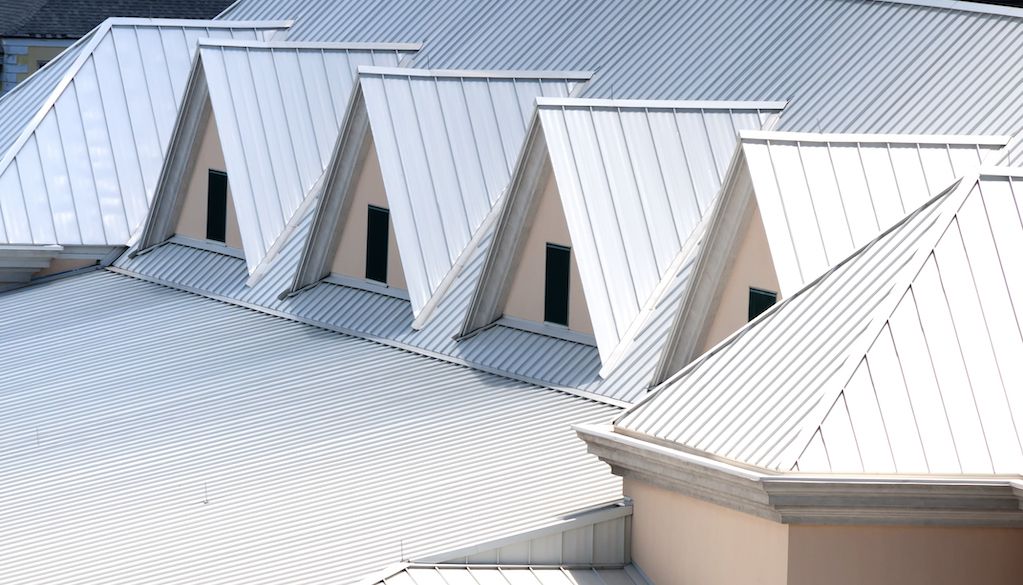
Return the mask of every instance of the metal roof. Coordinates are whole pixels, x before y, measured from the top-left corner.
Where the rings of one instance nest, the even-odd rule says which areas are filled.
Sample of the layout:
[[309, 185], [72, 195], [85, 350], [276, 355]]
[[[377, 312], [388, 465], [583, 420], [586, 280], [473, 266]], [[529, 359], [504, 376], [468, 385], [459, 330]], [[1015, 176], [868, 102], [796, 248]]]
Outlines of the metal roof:
[[718, 192], [740, 130], [758, 128], [777, 116], [784, 104], [600, 101], [572, 99], [538, 100], [536, 124], [510, 190], [465, 331], [488, 324], [501, 314], [505, 288], [511, 285], [509, 268], [519, 253], [520, 233], [530, 225], [529, 215], [545, 181], [534, 177], [549, 165], [556, 180], [601, 359], [607, 364], [662, 281], [679, 259], [679, 255]]
[[[417, 315], [429, 304], [506, 187], [518, 155], [537, 96], [566, 96], [590, 77], [588, 73], [554, 72], [520, 72], [412, 71], [401, 68], [364, 67], [360, 69], [360, 84], [347, 125], [353, 126], [366, 117], [379, 163], [413, 313]], [[347, 199], [347, 189], [328, 180], [319, 206], [321, 211], [306, 253], [324, 252], [343, 223], [341, 199]], [[360, 165], [363, 158], [346, 153], [363, 148], [364, 137], [348, 128], [343, 133], [336, 158], [350, 166]], [[318, 279], [332, 260], [329, 254], [313, 272]], [[353, 169], [338, 170], [337, 177], [351, 177]]]
[[[282, 23], [229, 23], [221, 21], [183, 21], [147, 19], [108, 19], [93, 33], [36, 112], [21, 111], [23, 126], [8, 152], [0, 157], [0, 242], [26, 244], [124, 245], [145, 218], [155, 187], [184, 89], [197, 39], [207, 37], [254, 39], [282, 28]], [[48, 76], [39, 79], [42, 86], [53, 80]]]
[[212, 19], [229, 5], [229, 0], [177, 0], [170, 2], [163, 0], [94, 0], [87, 2], [79, 0], [45, 0], [32, 7], [27, 16], [14, 23], [4, 22], [4, 30], [0, 31], [4, 36], [13, 37], [57, 38], [80, 38], [109, 16], [128, 17], [152, 17], [186, 19]]
[[314, 322], [419, 352], [539, 384], [587, 395], [620, 404], [631, 402], [643, 396], [651, 379], [655, 362], [648, 357], [659, 350], [691, 273], [695, 252], [678, 266], [673, 278], [667, 277], [659, 298], [636, 322], [641, 324], [616, 367], [605, 377], [600, 376], [601, 362], [595, 346], [542, 331], [532, 331], [501, 321], [469, 338], [455, 340], [483, 265], [494, 226], [467, 252], [467, 259], [426, 325], [418, 331], [412, 327], [414, 319], [408, 299], [354, 280], [331, 278], [292, 296], [281, 299], [280, 294], [290, 288], [313, 220], [313, 210], [308, 210], [261, 279], [247, 287], [248, 275], [243, 258], [195, 247], [200, 243], [173, 237], [170, 242], [136, 257], [122, 256], [114, 265], [133, 274], [223, 300]]
[[534, 528], [556, 516], [620, 498], [620, 481], [587, 452], [569, 425], [582, 421], [609, 421], [617, 408], [189, 294], [104, 270], [35, 285], [0, 295], [2, 353], [0, 463], [4, 479], [0, 505], [5, 510], [0, 547], [4, 578], [19, 582], [56, 581], [278, 583], [284, 581], [349, 583], [392, 562]]
[[466, 585], [471, 584], [506, 585], [651, 585], [651, 583], [637, 567], [631, 564], [620, 568], [577, 567], [502, 565], [482, 566], [469, 565], [461, 566], [412, 564], [396, 568], [386, 576], [377, 580], [365, 581], [365, 585]]
[[830, 135], [744, 132], [741, 136], [742, 149], [783, 295], [796, 291], [867, 243], [965, 174], [975, 172], [986, 158], [1008, 143], [1009, 137], [869, 135]]
[[427, 43], [413, 63], [421, 67], [496, 69], [579, 69], [600, 71], [584, 97], [707, 100], [788, 100], [790, 104], [779, 130], [833, 132], [999, 134], [1023, 129], [1023, 111], [1019, 107], [1023, 61], [1015, 58], [1023, 48], [1023, 10], [961, 2], [904, 2], [861, 0], [737, 0], [621, 3], [613, 0], [570, 0], [553, 5], [546, 0], [488, 3], [465, 0], [428, 0], [382, 3], [372, 0], [241, 0], [223, 18], [293, 18], [297, 22], [287, 36], [293, 40], [400, 41]]
[[1013, 307], [1023, 300], [1023, 274], [1010, 259], [1023, 241], [1023, 197], [1018, 170], [993, 170], [977, 179], [975, 175], [951, 188], [800, 292], [793, 295], [714, 348], [692, 366], [659, 388], [650, 398], [621, 417], [617, 424], [623, 432], [652, 437], [733, 461], [782, 471], [874, 473], [1017, 474], [1023, 471], [1023, 372], [1016, 358], [1023, 349], [1020, 322]]
[[285, 43], [226, 42], [201, 42], [196, 67], [203, 67], [211, 104], [223, 150], [240, 232], [250, 273], [254, 272], [276, 243], [327, 167], [356, 81], [358, 67], [369, 64], [394, 66], [417, 47], [406, 45], [356, 45], [330, 44], [291, 46]]

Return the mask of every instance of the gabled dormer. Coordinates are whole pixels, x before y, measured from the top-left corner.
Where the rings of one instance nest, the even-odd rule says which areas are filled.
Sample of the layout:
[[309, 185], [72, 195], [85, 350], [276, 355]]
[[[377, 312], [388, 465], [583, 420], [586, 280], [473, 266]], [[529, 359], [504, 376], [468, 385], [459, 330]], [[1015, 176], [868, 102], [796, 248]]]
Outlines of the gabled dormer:
[[316, 44], [210, 41], [201, 43], [154, 203], [137, 249], [143, 251], [173, 236], [195, 245], [244, 256], [252, 282], [261, 276], [293, 230], [302, 211], [316, 199], [355, 83], [354, 71], [362, 64], [395, 64], [406, 54], [416, 49], [416, 45]]
[[631, 341], [663, 280], [668, 277], [716, 196], [735, 146], [737, 129], [758, 129], [777, 116], [784, 104], [732, 102], [656, 102], [621, 100], [539, 99], [524, 153], [516, 170], [462, 334], [467, 335], [501, 318], [528, 319], [552, 334], [592, 333], [606, 371]]
[[402, 288], [410, 301], [417, 329], [423, 325], [457, 274], [458, 268], [486, 231], [481, 229], [508, 184], [531, 116], [534, 99], [541, 96], [568, 96], [590, 77], [585, 73], [438, 71], [395, 68], [361, 67], [359, 81], [315, 217], [292, 290], [297, 291], [331, 275], [355, 286]]
[[965, 174], [972, 172], [1007, 143], [1008, 137], [808, 134], [773, 132], [744, 132], [723, 193], [717, 204], [693, 276], [660, 359], [654, 383], [658, 383], [722, 341], [778, 301], [801, 290], [861, 246], [865, 245]]

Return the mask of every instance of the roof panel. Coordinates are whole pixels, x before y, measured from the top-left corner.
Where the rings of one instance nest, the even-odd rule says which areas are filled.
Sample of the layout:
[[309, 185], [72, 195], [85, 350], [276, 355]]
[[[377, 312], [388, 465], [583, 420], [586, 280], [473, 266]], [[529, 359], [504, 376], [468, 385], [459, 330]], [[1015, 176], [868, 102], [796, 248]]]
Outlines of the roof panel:
[[[9, 318], [0, 334], [4, 346], [0, 400], [5, 423], [0, 438], [0, 463], [4, 476], [5, 538], [0, 544], [5, 576], [18, 581], [147, 581], [155, 575], [177, 582], [211, 579], [219, 582], [270, 583], [295, 580], [351, 582], [402, 557], [458, 548], [532, 527], [567, 512], [620, 498], [620, 483], [576, 438], [570, 424], [606, 420], [618, 410], [605, 405], [218, 302], [104, 271], [63, 279], [0, 295], [0, 308]], [[117, 359], [115, 347], [134, 347], [134, 360]], [[535, 465], [537, 452], [545, 453], [543, 465]]]

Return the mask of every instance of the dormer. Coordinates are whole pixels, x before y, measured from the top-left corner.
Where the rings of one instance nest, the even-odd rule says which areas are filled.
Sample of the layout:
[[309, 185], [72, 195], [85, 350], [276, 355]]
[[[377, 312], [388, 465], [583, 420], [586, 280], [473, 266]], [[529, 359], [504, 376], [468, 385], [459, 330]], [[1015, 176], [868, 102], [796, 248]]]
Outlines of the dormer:
[[497, 72], [413, 70], [401, 68], [361, 67], [359, 81], [307, 242], [291, 292], [310, 286], [328, 276], [353, 286], [380, 290], [381, 285], [409, 299], [417, 328], [421, 328], [458, 272], [458, 267], [485, 232], [482, 227], [508, 184], [527, 129], [534, 99], [540, 96], [568, 96], [589, 78], [589, 73]]
[[592, 334], [606, 370], [611, 367], [633, 339], [664, 278], [675, 277], [676, 262], [710, 208], [735, 148], [737, 129], [759, 129], [778, 115], [783, 103], [685, 102], [540, 98], [526, 146], [509, 189], [483, 272], [461, 333], [466, 336], [500, 319], [527, 320], [548, 334]]
[[173, 237], [186, 244], [245, 257], [252, 285], [265, 271], [323, 185], [324, 177], [355, 82], [353, 72], [362, 64], [395, 64], [416, 45], [385, 45], [303, 44], [224, 41], [203, 41], [200, 46], [150, 216], [136, 249], [144, 251]]
[[747, 131], [741, 134], [740, 144], [694, 270], [693, 285], [686, 292], [669, 335], [653, 383], [659, 383], [769, 309], [776, 302], [793, 295], [967, 173], [975, 171], [985, 159], [995, 154], [1007, 141], [1008, 137], [809, 134]]

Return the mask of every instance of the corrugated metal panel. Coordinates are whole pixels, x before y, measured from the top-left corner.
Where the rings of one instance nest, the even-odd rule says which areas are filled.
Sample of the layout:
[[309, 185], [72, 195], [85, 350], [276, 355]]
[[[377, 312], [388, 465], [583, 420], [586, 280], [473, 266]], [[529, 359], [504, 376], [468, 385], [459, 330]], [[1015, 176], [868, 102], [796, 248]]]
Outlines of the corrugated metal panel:
[[197, 39], [207, 37], [257, 39], [266, 31], [280, 29], [280, 23], [234, 25], [205, 21], [166, 21], [146, 19], [110, 19], [95, 32], [55, 90], [24, 128], [9, 152], [0, 159], [0, 211], [4, 226], [4, 243], [124, 245], [146, 216], [183, 92]]
[[423, 330], [412, 329], [413, 317], [409, 301], [377, 292], [326, 282], [283, 300], [277, 297], [290, 287], [314, 213], [309, 210], [261, 280], [248, 287], [245, 260], [175, 243], [167, 244], [135, 258], [121, 257], [114, 265], [128, 271], [222, 298], [320, 322], [362, 335], [395, 343], [549, 386], [578, 390], [628, 403], [644, 395], [656, 363], [648, 357], [659, 350], [688, 280], [695, 252], [678, 267], [678, 273], [669, 281], [660, 300], [653, 304], [616, 368], [605, 378], [600, 377], [601, 362], [595, 346], [500, 325], [458, 342], [453, 339], [461, 327], [471, 295], [481, 273], [491, 235], [482, 238]]
[[1022, 129], [1023, 61], [1014, 57], [1023, 51], [1023, 11], [968, 3], [925, 5], [921, 3], [851, 0], [737, 0], [623, 3], [612, 0], [571, 0], [553, 5], [543, 0], [488, 4], [466, 0], [441, 0], [382, 3], [372, 0], [243, 0], [225, 18], [294, 18], [297, 22], [287, 36], [296, 40], [391, 41], [427, 42], [415, 64], [430, 67], [498, 69], [583, 69], [601, 72], [587, 91], [586, 97], [709, 100], [789, 100], [791, 104], [779, 128], [794, 131], [983, 134], [1011, 133]]
[[783, 301], [705, 355], [692, 366], [658, 388], [648, 399], [622, 416], [616, 424], [623, 429], [751, 465], [789, 471], [834, 401], [834, 396], [863, 355], [864, 342], [875, 338], [879, 328], [873, 321], [904, 294], [906, 277], [919, 268], [920, 250], [934, 243], [935, 233], [949, 224], [940, 221], [944, 208], [962, 198], [962, 186], [937, 199], [804, 290]]
[[965, 174], [975, 172], [983, 161], [1005, 145], [1007, 137], [985, 137], [830, 135], [749, 132], [742, 135], [742, 146], [783, 296], [792, 294], [867, 243]]
[[[734, 150], [739, 130], [758, 129], [783, 107], [779, 104], [658, 103], [599, 102], [572, 100], [540, 101], [538, 113], [578, 264], [592, 325], [602, 359], [607, 362], [629, 330], [717, 195]], [[513, 198], [514, 202], [530, 206], [531, 198]]]
[[534, 101], [537, 96], [568, 96], [576, 84], [585, 82], [589, 74], [553, 73], [512, 73], [474, 74], [467, 72], [410, 72], [400, 69], [362, 68], [360, 81], [386, 192], [413, 313], [417, 315], [435, 293], [508, 184], [532, 114]]
[[5, 511], [0, 544], [4, 578], [16, 582], [215, 582], [222, 583], [351, 582], [404, 557], [459, 547], [532, 527], [554, 516], [620, 498], [621, 482], [585, 450], [569, 425], [614, 417], [615, 408], [236, 307], [104, 271], [59, 280], [0, 295], [0, 311], [3, 315], [0, 393], [0, 466], [4, 480], [0, 502]]
[[395, 65], [412, 50], [395, 46], [363, 47], [328, 45], [287, 46], [283, 44], [239, 43], [220, 44], [203, 42], [200, 46], [200, 57], [231, 183], [231, 189], [249, 270], [253, 272], [270, 250], [323, 173], [331, 156], [356, 78], [358, 67], [362, 65]]
[[652, 585], [635, 565], [628, 565], [621, 568], [575, 568], [540, 566], [473, 566], [455, 567], [439, 565], [410, 565], [402, 568], [377, 581], [373, 581], [371, 585], [459, 585], [483, 583], [496, 584], [514, 583], [518, 585]]

